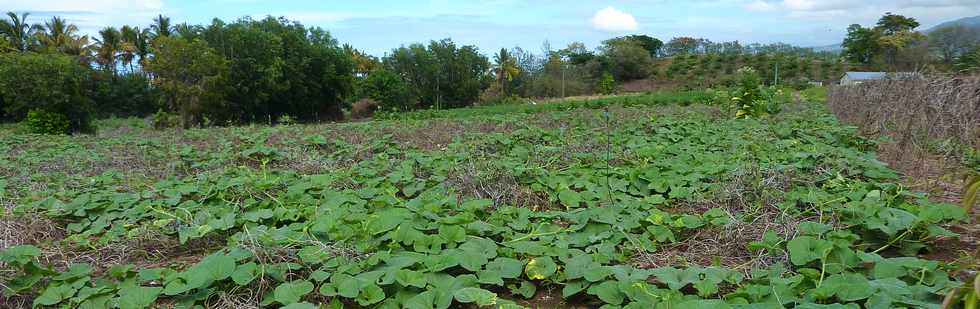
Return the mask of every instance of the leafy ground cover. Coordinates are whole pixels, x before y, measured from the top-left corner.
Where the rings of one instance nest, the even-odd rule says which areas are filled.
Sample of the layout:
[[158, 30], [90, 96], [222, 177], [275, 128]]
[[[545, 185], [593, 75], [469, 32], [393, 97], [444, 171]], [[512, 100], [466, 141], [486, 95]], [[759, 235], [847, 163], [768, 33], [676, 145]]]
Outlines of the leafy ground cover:
[[334, 125], [218, 128], [180, 131], [155, 131], [120, 123], [96, 136], [50, 137], [3, 131], [0, 135], [3, 216], [1, 220], [3, 307], [41, 306], [90, 308], [199, 307], [245, 308], [263, 306], [291, 308], [341, 307], [428, 308], [491, 306], [510, 308], [540, 305], [542, 297], [560, 298], [552, 306], [659, 308], [936, 308], [945, 292], [963, 284], [950, 273], [957, 265], [918, 258], [936, 241], [957, 237], [944, 225], [966, 218], [962, 207], [935, 202], [896, 183], [897, 174], [870, 154], [873, 145], [842, 125], [819, 104], [798, 104], [768, 118], [733, 119], [724, 111], [704, 105], [681, 106], [663, 103], [612, 104], [500, 113], [504, 107], [446, 112], [453, 115]]

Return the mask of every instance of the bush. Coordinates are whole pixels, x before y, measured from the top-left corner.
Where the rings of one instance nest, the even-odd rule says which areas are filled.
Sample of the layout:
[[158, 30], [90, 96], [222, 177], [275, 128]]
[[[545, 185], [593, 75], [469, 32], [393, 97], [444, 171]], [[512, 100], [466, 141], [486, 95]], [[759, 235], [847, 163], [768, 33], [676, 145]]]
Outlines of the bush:
[[601, 94], [609, 95], [615, 93], [617, 89], [616, 83], [613, 77], [610, 73], [606, 72], [599, 81], [597, 88], [597, 91]]
[[13, 121], [23, 121], [31, 110], [41, 110], [62, 115], [69, 120], [69, 132], [91, 131], [91, 115], [93, 108], [92, 101], [88, 98], [86, 90], [92, 73], [92, 69], [79, 64], [78, 58], [57, 54], [15, 53], [0, 55], [0, 94], [3, 98], [6, 115]]
[[172, 128], [177, 127], [180, 123], [180, 117], [176, 114], [167, 112], [161, 109], [156, 113], [152, 116], [152, 124], [155, 129], [161, 129]]
[[95, 75], [95, 90], [93, 98], [99, 118], [114, 117], [145, 117], [152, 114], [157, 110], [160, 97], [158, 89], [150, 86], [150, 80], [146, 75], [139, 73], [126, 74], [116, 76], [110, 72], [99, 72]]
[[28, 112], [25, 122], [25, 124], [31, 133], [56, 135], [63, 134], [67, 134], [71, 133], [71, 121], [64, 115], [59, 113], [46, 111], [44, 110], [36, 109]]
[[775, 88], [763, 86], [761, 79], [757, 71], [749, 67], [745, 67], [738, 70], [728, 89], [713, 90], [713, 103], [728, 107], [733, 113], [735, 118], [741, 118], [760, 117], [781, 112], [783, 104], [789, 100], [787, 96], [782, 91]]
[[355, 85], [355, 92], [359, 103], [365, 99], [370, 99], [379, 107], [384, 111], [406, 111], [411, 110], [414, 104], [414, 100], [407, 84], [397, 75], [387, 70], [378, 70], [359, 80]]

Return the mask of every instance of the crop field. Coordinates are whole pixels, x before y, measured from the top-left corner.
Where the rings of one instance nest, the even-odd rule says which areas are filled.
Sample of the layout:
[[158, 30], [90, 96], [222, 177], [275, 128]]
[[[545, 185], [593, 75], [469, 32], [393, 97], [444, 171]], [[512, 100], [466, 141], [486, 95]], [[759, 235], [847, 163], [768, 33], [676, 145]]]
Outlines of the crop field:
[[[822, 103], [796, 102], [769, 118], [734, 119], [715, 106], [690, 104], [698, 94], [687, 92], [673, 101], [655, 94], [551, 105], [478, 108], [401, 114], [395, 119], [340, 124], [260, 126], [154, 131], [138, 119], [103, 122], [97, 135], [47, 136], [24, 134], [10, 127], [0, 130], [0, 202], [5, 207], [1, 220], [0, 308], [109, 308], [479, 308], [938, 308], [947, 290], [964, 285], [954, 274], [958, 252], [935, 244], [958, 237], [947, 225], [968, 218], [962, 206], [932, 201], [900, 184], [898, 173], [875, 158], [873, 142], [857, 136], [854, 128], [841, 125]], [[944, 252], [946, 261], [921, 258]]]

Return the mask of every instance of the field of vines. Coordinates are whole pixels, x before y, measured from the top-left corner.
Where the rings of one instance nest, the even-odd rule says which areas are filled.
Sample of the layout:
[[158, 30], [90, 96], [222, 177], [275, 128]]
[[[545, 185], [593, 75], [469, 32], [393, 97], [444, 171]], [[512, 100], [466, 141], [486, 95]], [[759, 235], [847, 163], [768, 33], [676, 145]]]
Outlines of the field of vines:
[[0, 223], [0, 307], [9, 308], [601, 308], [938, 308], [948, 290], [964, 285], [954, 274], [958, 264], [923, 258], [946, 249], [936, 243], [958, 237], [947, 226], [967, 217], [962, 207], [934, 201], [899, 184], [899, 174], [874, 157], [875, 142], [857, 137], [855, 129], [839, 124], [822, 103], [793, 103], [774, 116], [736, 120], [718, 107], [690, 103], [685, 94], [679, 104], [647, 95], [544, 107], [500, 107], [406, 114], [396, 119], [341, 124], [261, 126], [154, 131], [140, 120], [104, 122], [97, 135], [47, 136], [24, 134], [9, 126], [0, 130], [0, 202], [4, 208]]

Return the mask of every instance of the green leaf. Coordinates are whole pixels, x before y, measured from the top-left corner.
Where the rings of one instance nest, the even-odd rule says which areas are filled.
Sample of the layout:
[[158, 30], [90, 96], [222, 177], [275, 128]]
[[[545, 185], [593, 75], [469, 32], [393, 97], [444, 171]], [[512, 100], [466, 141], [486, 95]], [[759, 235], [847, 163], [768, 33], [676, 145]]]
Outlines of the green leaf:
[[295, 303], [285, 306], [284, 306], [279, 309], [315, 309], [319, 308], [317, 306], [307, 302], [302, 302], [300, 303]]
[[247, 285], [253, 281], [257, 277], [258, 273], [258, 269], [257, 264], [253, 262], [251, 262], [244, 264], [240, 265], [236, 268], [231, 277], [233, 281], [237, 284], [241, 286]]
[[601, 300], [606, 303], [614, 305], [620, 305], [624, 300], [625, 296], [619, 288], [617, 281], [605, 281], [603, 283], [589, 287], [588, 292], [589, 294], [597, 296]]
[[525, 273], [529, 279], [536, 280], [543, 280], [548, 278], [555, 274], [557, 270], [557, 266], [551, 257], [547, 256], [532, 259], [525, 265]]
[[41, 252], [37, 247], [30, 245], [19, 245], [17, 246], [12, 246], [0, 251], [0, 262], [11, 264], [20, 265], [26, 264], [32, 261], [36, 257], [40, 256]]
[[92, 267], [87, 264], [82, 263], [80, 264], [74, 264], [69, 267], [69, 269], [52, 278], [52, 280], [63, 281], [74, 279], [82, 277], [87, 276], [92, 272]]
[[536, 291], [536, 287], [534, 283], [522, 279], [519, 286], [510, 285], [510, 289], [513, 294], [519, 295], [526, 299], [530, 299], [535, 295]]
[[575, 280], [573, 281], [565, 282], [562, 292], [564, 298], [568, 298], [584, 290], [588, 287], [590, 283], [584, 280]]
[[49, 306], [57, 304], [75, 295], [77, 289], [68, 284], [54, 284], [49, 286], [43, 291], [41, 295], [36, 298], [33, 303], [35, 307], [39, 305]]
[[375, 284], [368, 284], [362, 289], [356, 299], [357, 303], [362, 306], [366, 306], [377, 303], [381, 301], [385, 298], [385, 293], [380, 287]]
[[457, 290], [454, 294], [454, 298], [461, 303], [475, 303], [479, 306], [489, 306], [497, 304], [497, 296], [495, 293], [479, 288], [469, 287]]
[[429, 309], [433, 308], [436, 301], [436, 292], [430, 290], [418, 294], [408, 299], [404, 304], [404, 308], [413, 309]]
[[[677, 305], [678, 308], [703, 309], [730, 309], [734, 307], [720, 300], [690, 300], [688, 301], [684, 301]], [[783, 308], [780, 306], [775, 306], [774, 308]], [[774, 307], [762, 307], [765, 308], [772, 308]]]
[[119, 297], [118, 302], [120, 309], [139, 309], [146, 308], [153, 304], [163, 289], [159, 287], [130, 287], [119, 290], [118, 293]]
[[600, 265], [596, 263], [591, 265], [584, 273], [584, 277], [587, 281], [592, 282], [597, 282], [603, 280], [613, 273], [606, 267]]
[[852, 302], [865, 299], [873, 295], [875, 291], [872, 287], [868, 279], [863, 275], [855, 273], [849, 273], [845, 274], [837, 274], [827, 277], [822, 283], [820, 287], [814, 290], [815, 294], [824, 298], [830, 297], [835, 295], [839, 300], [847, 302]]
[[351, 276], [344, 274], [337, 274], [332, 276], [330, 280], [336, 286], [336, 290], [339, 295], [346, 298], [356, 298], [360, 292], [360, 282], [355, 278]]
[[792, 264], [800, 266], [805, 265], [810, 262], [821, 259], [831, 250], [833, 245], [828, 241], [815, 238], [811, 236], [800, 236], [788, 242], [787, 246]]
[[580, 193], [569, 189], [562, 189], [558, 194], [559, 199], [563, 205], [567, 208], [573, 208], [578, 207], [582, 199]]
[[447, 243], [456, 243], [463, 242], [466, 238], [466, 233], [465, 229], [459, 226], [453, 225], [443, 225], [439, 227], [439, 236], [443, 238]]
[[274, 300], [285, 305], [296, 303], [304, 296], [308, 294], [314, 290], [313, 282], [305, 281], [294, 281], [280, 284], [279, 286], [275, 288], [273, 296]]
[[412, 286], [420, 288], [425, 288], [427, 282], [424, 277], [422, 273], [415, 271], [404, 269], [400, 269], [395, 272], [395, 280], [400, 284], [407, 287]]
[[110, 309], [109, 301], [111, 300], [111, 295], [100, 295], [98, 296], [90, 297], [84, 301], [79, 305], [78, 309]]

